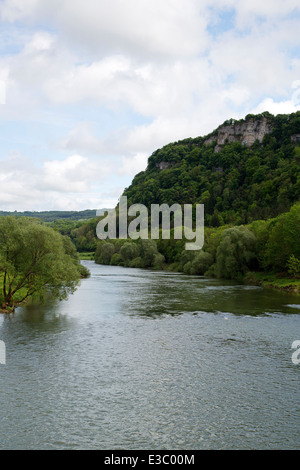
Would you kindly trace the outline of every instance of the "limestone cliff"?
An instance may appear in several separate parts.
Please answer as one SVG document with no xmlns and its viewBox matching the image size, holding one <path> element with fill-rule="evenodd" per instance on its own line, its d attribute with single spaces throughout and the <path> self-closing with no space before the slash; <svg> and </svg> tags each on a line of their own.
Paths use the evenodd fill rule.
<svg viewBox="0 0 300 470">
<path fill-rule="evenodd" d="M 265 135 L 271 132 L 273 127 L 271 122 L 266 116 L 259 119 L 251 118 L 244 121 L 235 121 L 233 120 L 228 123 L 227 122 L 220 126 L 215 133 L 207 138 L 204 143 L 207 145 L 216 142 L 215 152 L 218 152 L 225 143 L 235 142 L 239 142 L 249 147 L 253 145 L 256 140 L 262 142 Z"/>
</svg>

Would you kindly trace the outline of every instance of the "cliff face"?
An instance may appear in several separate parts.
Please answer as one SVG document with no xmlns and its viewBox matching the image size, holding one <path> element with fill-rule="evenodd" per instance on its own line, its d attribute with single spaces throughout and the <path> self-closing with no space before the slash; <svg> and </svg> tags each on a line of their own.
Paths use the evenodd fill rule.
<svg viewBox="0 0 300 470">
<path fill-rule="evenodd" d="M 300 111 L 295 113 L 274 116 L 267 112 L 257 115 L 249 114 L 239 121 L 231 119 L 224 122 L 212 132 L 206 135 L 182 140 L 167 144 L 161 148 L 156 150 L 149 156 L 147 168 L 135 176 L 130 186 L 122 194 L 127 197 L 129 206 L 136 203 L 143 204 L 150 210 L 152 204 L 168 204 L 171 208 L 172 204 L 205 204 L 205 224 L 208 226 L 248 224 L 254 220 L 263 220 L 288 211 L 291 206 L 300 199 L 300 187 L 299 183 Z"/>
<path fill-rule="evenodd" d="M 212 144 L 215 140 L 217 143 L 215 150 L 217 153 L 226 142 L 240 142 L 248 147 L 250 147 L 257 140 L 261 143 L 265 135 L 272 131 L 272 126 L 269 120 L 265 117 L 258 120 L 254 119 L 250 119 L 246 121 L 242 122 L 234 122 L 231 124 L 226 124 L 220 127 L 217 131 L 217 135 L 210 136 L 209 138 L 204 141 L 205 145 Z"/>
</svg>

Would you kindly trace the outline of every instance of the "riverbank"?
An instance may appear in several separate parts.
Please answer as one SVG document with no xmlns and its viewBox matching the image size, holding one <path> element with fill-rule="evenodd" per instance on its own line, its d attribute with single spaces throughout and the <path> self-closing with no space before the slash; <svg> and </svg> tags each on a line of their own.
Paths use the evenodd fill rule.
<svg viewBox="0 0 300 470">
<path fill-rule="evenodd" d="M 241 281 L 245 284 L 251 285 L 255 285 L 270 289 L 274 289 L 300 295 L 300 279 L 292 278 L 285 274 L 277 274 L 265 272 L 248 272 Z M 78 253 L 81 260 L 93 260 L 93 253 Z M 182 273 L 182 271 L 173 270 L 169 264 L 165 264 L 160 268 L 164 271 L 178 272 Z"/>
<path fill-rule="evenodd" d="M 245 275 L 244 280 L 245 283 L 253 285 L 258 285 L 267 288 L 276 289 L 295 294 L 300 294 L 300 279 L 297 279 L 284 276 L 280 274 L 275 274 L 263 272 L 250 272 Z"/>
<path fill-rule="evenodd" d="M 94 260 L 95 252 L 78 252 L 78 256 L 80 260 Z"/>
<path fill-rule="evenodd" d="M 285 272 L 284 274 L 280 273 L 256 272 L 251 272 L 247 273 L 244 277 L 243 281 L 245 284 L 261 286 L 265 288 L 274 289 L 292 293 L 300 295 L 300 279 L 289 277 Z M 78 253 L 79 259 L 82 260 L 89 260 L 93 261 L 95 253 L 93 252 L 88 252 L 84 253 Z M 173 272 L 169 264 L 165 264 L 162 269 L 167 271 L 171 270 Z"/>
<path fill-rule="evenodd" d="M 2 308 L 4 307 L 0 308 L 0 314 L 7 314 L 14 313 L 15 309 L 15 307 L 11 308 Z"/>
</svg>

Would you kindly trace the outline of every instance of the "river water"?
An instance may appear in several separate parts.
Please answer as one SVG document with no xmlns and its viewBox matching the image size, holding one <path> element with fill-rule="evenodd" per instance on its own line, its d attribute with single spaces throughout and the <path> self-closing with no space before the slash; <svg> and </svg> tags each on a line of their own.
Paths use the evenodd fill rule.
<svg viewBox="0 0 300 470">
<path fill-rule="evenodd" d="M 300 365 L 292 361 L 292 343 L 300 338 L 300 296 L 249 286 L 180 274 L 95 265 L 92 261 L 83 261 L 91 272 L 91 277 L 82 281 L 77 291 L 66 301 L 35 307 L 19 308 L 14 315 L 0 317 L 0 338 L 6 345 L 6 364 L 0 364 L 0 449 L 82 449 L 165 450 L 232 449 L 299 449 L 300 411 L 299 377 Z"/>
</svg>

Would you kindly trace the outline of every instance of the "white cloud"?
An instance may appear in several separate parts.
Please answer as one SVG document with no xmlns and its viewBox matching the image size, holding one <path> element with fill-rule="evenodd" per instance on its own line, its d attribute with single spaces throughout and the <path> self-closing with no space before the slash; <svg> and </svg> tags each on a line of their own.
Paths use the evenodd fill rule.
<svg viewBox="0 0 300 470">
<path fill-rule="evenodd" d="M 21 20 L 32 15 L 32 14 L 37 8 L 40 0 L 6 0 L 2 3 L 0 15 L 1 19 L 6 21 L 13 22 L 17 20 Z"/>
<path fill-rule="evenodd" d="M 83 192 L 88 190 L 90 179 L 94 174 L 95 169 L 93 164 L 92 166 L 86 157 L 85 158 L 79 155 L 68 156 L 64 161 L 53 160 L 55 161 L 49 161 L 44 163 L 44 173 L 42 183 L 49 189 L 65 192 Z"/>
<path fill-rule="evenodd" d="M 61 160 L 46 161 L 41 165 L 34 165 L 20 154 L 11 154 L 1 162 L 1 172 L 0 177 L 1 187 L 6 189 L 0 192 L 0 208 L 7 207 L 13 210 L 17 203 L 21 210 L 42 210 L 45 205 L 51 205 L 51 209 L 67 207 L 74 211 L 78 206 L 82 209 L 89 208 L 105 207 L 111 201 L 105 196 L 105 202 L 101 198 L 101 188 L 110 169 L 109 161 L 100 163 L 79 155 L 73 155 Z"/>
<path fill-rule="evenodd" d="M 272 98 L 266 98 L 255 108 L 252 111 L 254 114 L 263 112 L 267 110 L 271 113 L 275 115 L 280 114 L 288 114 L 292 112 L 295 112 L 299 110 L 299 106 L 295 106 L 292 100 L 288 100 L 279 102 L 274 101 Z"/>
<path fill-rule="evenodd" d="M 66 151 L 72 151 L 81 152 L 85 154 L 95 153 L 99 155 L 104 149 L 104 144 L 95 136 L 92 128 L 92 124 L 88 122 L 79 122 L 74 128 L 70 130 L 69 134 L 58 142 L 58 147 Z"/>
<path fill-rule="evenodd" d="M 135 174 L 145 168 L 147 156 L 159 147 L 176 140 L 208 134 L 227 118 L 240 118 L 251 112 L 269 111 L 275 114 L 292 112 L 299 108 L 300 61 L 296 53 L 300 49 L 298 0 L 250 0 L 184 0 L 85 0 L 3 0 L 0 13 L 5 39 L 0 44 L 0 82 L 5 80 L 6 104 L 0 107 L 0 125 L 18 129 L 19 133 L 2 154 L 0 181 L 8 183 L 4 192 L 0 191 L 0 204 L 13 206 L 26 200 L 29 205 L 41 201 L 46 205 L 53 204 L 73 206 L 83 201 L 95 203 L 95 191 L 107 195 L 107 203 L 116 189 L 126 185 Z M 19 156 L 4 158 L 11 149 L 19 150 Z M 110 116 L 110 124 L 103 123 L 107 109 Z M 44 137 L 40 136 L 39 122 L 43 122 Z M 224 27 L 224 13 L 232 18 Z M 215 34 L 209 29 L 209 22 L 213 23 Z M 26 161 L 22 155 L 31 155 Z"/>
<path fill-rule="evenodd" d="M 6 103 L 6 82 L 4 80 L 0 80 L 0 105 L 2 105 Z"/>
<path fill-rule="evenodd" d="M 119 175 L 129 175 L 131 176 L 145 170 L 147 166 L 147 160 L 149 155 L 145 153 L 138 153 L 138 154 L 131 156 L 126 157 L 122 157 L 121 166 L 118 170 Z"/>
<path fill-rule="evenodd" d="M 183 2 L 179 0 L 126 0 L 86 0 L 83 4 L 82 0 L 45 0 L 6 0 L 2 8 L 1 18 L 8 21 L 24 20 L 37 21 L 39 19 L 48 20 L 58 28 L 64 38 L 96 54 L 118 49 L 122 53 L 132 51 L 139 55 L 152 54 L 179 56 L 188 56 L 201 52 L 206 45 L 206 26 L 203 8 L 200 17 L 198 2 L 194 0 L 187 0 Z"/>
</svg>

